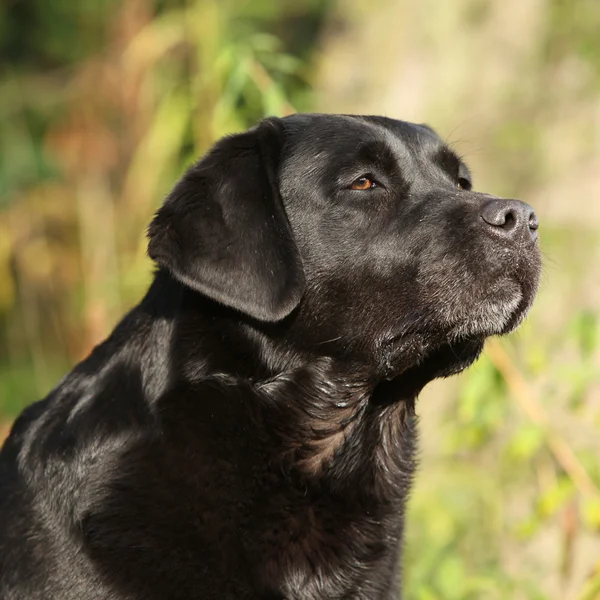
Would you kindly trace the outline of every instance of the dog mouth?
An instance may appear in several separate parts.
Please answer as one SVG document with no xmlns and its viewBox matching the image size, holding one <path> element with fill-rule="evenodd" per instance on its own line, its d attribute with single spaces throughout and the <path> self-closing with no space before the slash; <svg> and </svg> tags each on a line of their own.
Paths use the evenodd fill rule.
<svg viewBox="0 0 600 600">
<path fill-rule="evenodd" d="M 460 306 L 455 306 L 441 314 L 448 325 L 448 335 L 450 339 L 458 340 L 471 336 L 482 336 L 505 335 L 517 328 L 525 318 L 532 304 L 535 293 L 531 291 L 515 280 L 511 280 L 492 286 L 489 294 Z M 500 287 L 501 292 L 497 293 Z"/>
<path fill-rule="evenodd" d="M 538 289 L 540 276 L 540 257 L 538 248 L 536 244 L 526 252 L 511 252 L 503 256 L 504 265 L 496 263 L 495 267 L 488 270 L 484 268 L 474 271 L 474 267 L 461 269 L 455 285 L 448 285 L 445 297 L 441 289 L 436 290 L 436 298 L 443 298 L 431 308 L 437 316 L 439 328 L 447 331 L 450 339 L 455 340 L 473 336 L 483 336 L 504 335 L 516 329 L 523 321 L 532 305 Z"/>
<path fill-rule="evenodd" d="M 449 236 L 444 244 L 431 244 L 432 249 L 420 263 L 416 280 L 418 293 L 417 304 L 424 308 L 422 322 L 426 320 L 429 329 L 442 329 L 452 341 L 473 336 L 503 335 L 513 330 L 522 322 L 530 308 L 537 292 L 541 267 L 541 259 L 537 237 L 526 243 L 517 243 L 514 239 L 490 240 L 488 236 L 474 235 L 472 242 L 459 244 L 455 236 Z"/>
<path fill-rule="evenodd" d="M 384 367 L 383 381 L 377 386 L 373 401 L 383 404 L 394 401 L 401 397 L 415 397 L 427 383 L 437 378 L 450 376 L 458 373 L 470 366 L 478 357 L 488 337 L 507 334 L 517 328 L 525 318 L 532 304 L 538 288 L 538 271 L 535 267 L 523 277 L 505 276 L 490 281 L 486 287 L 478 286 L 477 293 L 466 294 L 458 301 L 441 303 L 441 307 L 431 311 L 429 318 L 416 319 L 420 324 L 418 328 L 389 337 L 382 345 L 382 352 Z"/>
</svg>

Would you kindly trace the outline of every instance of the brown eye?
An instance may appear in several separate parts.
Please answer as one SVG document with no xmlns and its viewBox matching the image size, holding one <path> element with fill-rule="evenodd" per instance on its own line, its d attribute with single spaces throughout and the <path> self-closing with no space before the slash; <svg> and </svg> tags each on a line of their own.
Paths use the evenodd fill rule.
<svg viewBox="0 0 600 600">
<path fill-rule="evenodd" d="M 459 178 L 457 185 L 458 189 L 467 191 L 471 190 L 471 185 L 470 181 L 464 178 Z"/>
<path fill-rule="evenodd" d="M 354 181 L 351 186 L 352 190 L 364 191 L 375 187 L 375 183 L 367 176 L 363 176 Z"/>
</svg>

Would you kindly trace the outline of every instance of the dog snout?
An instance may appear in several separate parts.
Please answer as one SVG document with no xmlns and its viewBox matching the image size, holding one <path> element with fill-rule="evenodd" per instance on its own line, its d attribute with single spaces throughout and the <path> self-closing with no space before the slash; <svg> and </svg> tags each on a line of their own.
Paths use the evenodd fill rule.
<svg viewBox="0 0 600 600">
<path fill-rule="evenodd" d="M 536 215 L 533 209 L 529 204 L 516 200 L 508 200 L 496 198 L 485 203 L 482 208 L 480 214 L 486 226 L 490 228 L 496 234 L 508 239 L 517 239 L 519 238 L 534 241 L 537 237 L 537 232 L 539 223 Z"/>
</svg>

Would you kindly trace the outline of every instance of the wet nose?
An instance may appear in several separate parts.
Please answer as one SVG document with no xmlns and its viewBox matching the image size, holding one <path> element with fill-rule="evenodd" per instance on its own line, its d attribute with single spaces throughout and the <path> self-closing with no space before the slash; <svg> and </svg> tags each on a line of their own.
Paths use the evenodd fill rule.
<svg viewBox="0 0 600 600">
<path fill-rule="evenodd" d="M 486 225 L 492 229 L 494 233 L 508 239 L 516 239 L 521 237 L 527 240 L 536 240 L 539 221 L 532 207 L 526 203 L 516 200 L 492 199 L 485 203 L 481 210 L 481 216 Z"/>
</svg>

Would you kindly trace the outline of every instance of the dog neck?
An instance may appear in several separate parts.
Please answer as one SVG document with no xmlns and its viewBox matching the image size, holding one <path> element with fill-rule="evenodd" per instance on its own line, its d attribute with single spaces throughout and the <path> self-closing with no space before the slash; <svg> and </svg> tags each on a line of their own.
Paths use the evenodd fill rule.
<svg viewBox="0 0 600 600">
<path fill-rule="evenodd" d="M 333 492 L 358 494 L 374 498 L 389 500 L 394 496 L 404 494 L 410 482 L 416 423 L 414 412 L 414 397 L 399 399 L 394 403 L 379 404 L 373 401 L 374 389 L 373 382 L 356 370 L 350 377 L 347 372 L 341 372 L 334 361 L 324 358 L 310 365 L 276 377 L 257 386 L 272 422 L 275 426 L 281 449 L 282 464 L 294 475 L 309 483 L 327 482 Z"/>
<path fill-rule="evenodd" d="M 326 481 L 336 491 L 349 490 L 388 499 L 393 490 L 403 494 L 407 490 L 412 472 L 412 459 L 415 431 L 414 402 L 420 387 L 399 385 L 395 382 L 383 381 L 370 365 L 329 356 L 301 353 L 279 343 L 277 338 L 251 322 L 243 321 L 237 313 L 206 300 L 177 282 L 165 272 L 159 272 L 152 287 L 138 308 L 143 313 L 151 313 L 155 321 L 171 323 L 166 337 L 160 342 L 171 346 L 170 379 L 195 383 L 217 378 L 226 385 L 249 385 L 254 389 L 265 431 L 278 449 L 280 466 L 305 484 L 316 485 Z M 153 371 L 153 364 L 149 362 L 146 369 Z"/>
</svg>

